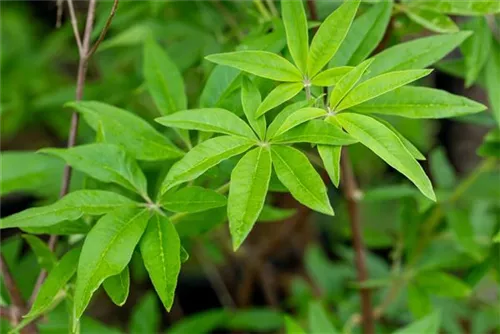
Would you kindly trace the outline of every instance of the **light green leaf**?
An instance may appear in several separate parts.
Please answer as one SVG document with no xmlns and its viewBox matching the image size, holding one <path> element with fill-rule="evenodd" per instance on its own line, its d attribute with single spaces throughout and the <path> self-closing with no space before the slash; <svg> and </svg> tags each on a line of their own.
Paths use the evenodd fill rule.
<svg viewBox="0 0 500 334">
<path fill-rule="evenodd" d="M 490 53 L 492 42 L 492 34 L 485 18 L 483 17 L 478 17 L 466 22 L 464 29 L 472 30 L 474 34 L 461 45 L 461 51 L 464 56 L 466 68 L 465 73 L 465 81 L 466 87 L 471 86 L 477 79 L 480 73 L 487 61 Z"/>
<path fill-rule="evenodd" d="M 319 212 L 329 215 L 333 215 L 333 210 L 330 204 L 326 188 L 321 178 L 318 174 L 305 155 L 299 151 L 291 147 L 285 146 L 275 146 L 271 148 L 272 158 L 274 168 L 279 179 L 288 189 L 291 193 L 293 197 L 303 204 Z"/>
<path fill-rule="evenodd" d="M 19 228 L 52 226 L 64 221 L 71 221 L 76 220 L 85 215 L 101 215 L 119 208 L 132 207 L 139 204 L 125 197 L 112 192 L 97 190 L 78 190 L 70 193 L 57 202 L 47 206 L 31 208 L 2 219 L 0 222 L 0 229 L 17 227 Z"/>
<path fill-rule="evenodd" d="M 256 139 L 255 135 L 251 128 L 241 119 L 233 113 L 227 110 L 219 108 L 205 108 L 203 109 L 191 109 L 177 112 L 173 114 L 154 119 L 159 123 L 165 126 L 191 130 L 195 130 L 213 132 Z"/>
<path fill-rule="evenodd" d="M 22 227 L 21 229 L 25 232 L 32 234 L 67 235 L 80 234 L 84 234 L 88 233 L 90 229 L 90 225 L 86 223 L 83 219 L 80 219 L 75 221 L 63 221 L 58 223 L 54 225 L 37 227 Z"/>
<path fill-rule="evenodd" d="M 458 209 L 452 209 L 446 212 L 446 219 L 452 233 L 457 242 L 461 249 L 468 254 L 477 261 L 481 261 L 482 259 L 481 245 L 475 240 L 475 233 L 473 223 L 471 220 L 467 211 Z"/>
<path fill-rule="evenodd" d="M 302 1 L 289 0 L 281 1 L 281 6 L 283 21 L 285 28 L 287 40 L 287 44 L 291 55 L 295 63 L 300 71 L 305 75 L 307 68 L 307 62 L 308 46 L 309 42 L 308 33 L 307 20 Z"/>
<path fill-rule="evenodd" d="M 336 85 L 342 77 L 353 69 L 353 67 L 347 66 L 337 67 L 328 69 L 317 74 L 311 81 L 312 85 L 317 86 L 327 87 Z"/>
<path fill-rule="evenodd" d="M 347 113 L 341 113 L 335 117 L 350 134 L 357 139 L 385 161 L 392 167 L 399 171 L 411 180 L 425 196 L 435 201 L 435 196 L 431 182 L 421 167 L 406 148 L 396 134 L 384 125 L 371 117 L 359 114 Z"/>
<path fill-rule="evenodd" d="M 367 69 L 373 61 L 373 59 L 368 59 L 354 68 L 343 76 L 338 82 L 331 93 L 329 99 L 329 106 L 333 111 L 342 100 L 353 88 L 356 84 L 361 78 Z"/>
<path fill-rule="evenodd" d="M 454 169 L 447 157 L 445 150 L 441 147 L 438 147 L 431 152 L 429 162 L 430 171 L 432 176 L 435 183 L 439 188 L 446 189 L 453 189 L 456 185 L 457 182 Z"/>
<path fill-rule="evenodd" d="M 426 37 L 399 44 L 385 50 L 373 57 L 374 60 L 366 77 L 373 77 L 382 73 L 393 71 L 416 69 L 425 68 L 434 63 L 442 58 L 463 42 L 466 38 L 470 36 L 472 32 L 464 31 L 462 32 Z"/>
<path fill-rule="evenodd" d="M 354 18 L 360 2 L 359 0 L 348 0 L 326 18 L 317 31 L 311 43 L 308 58 L 308 76 L 313 77 L 330 61 L 337 51 L 345 38 Z"/>
<path fill-rule="evenodd" d="M 349 145 L 357 142 L 357 140 L 345 132 L 339 127 L 321 120 L 311 120 L 292 129 L 272 139 L 273 143 L 287 144 L 304 142 L 316 144 L 333 145 Z"/>
<path fill-rule="evenodd" d="M 187 212 L 191 213 L 204 211 L 226 205 L 226 197 L 213 190 L 195 186 L 189 186 L 176 191 L 169 191 L 164 194 L 160 200 L 160 205 L 169 211 L 176 212 Z"/>
<path fill-rule="evenodd" d="M 264 139 L 267 125 L 265 117 L 256 118 L 256 112 L 258 108 L 261 103 L 261 96 L 260 92 L 255 84 L 246 77 L 242 78 L 241 91 L 241 99 L 244 112 L 248 122 L 257 134 L 260 139 Z"/>
<path fill-rule="evenodd" d="M 154 287 L 167 311 L 171 309 L 174 300 L 174 296 L 181 265 L 181 257 L 180 259 L 181 246 L 179 236 L 175 228 L 168 218 L 160 215 L 154 215 L 149 222 L 145 233 L 140 242 L 141 255 Z"/>
<path fill-rule="evenodd" d="M 285 325 L 286 333 L 289 334 L 306 334 L 306 333 L 295 320 L 288 316 L 285 316 Z"/>
<path fill-rule="evenodd" d="M 355 19 L 349 31 L 340 48 L 333 58 L 330 63 L 330 67 L 348 65 L 354 66 L 359 64 L 369 56 L 376 48 L 382 40 L 386 31 L 387 27 L 389 23 L 392 11 L 393 0 L 377 2 L 362 15 Z"/>
<path fill-rule="evenodd" d="M 115 183 L 140 194 L 147 197 L 147 181 L 142 171 L 135 160 L 128 155 L 125 150 L 118 146 L 109 144 L 96 143 L 71 147 L 73 148 L 61 149 L 50 148 L 40 150 L 39 152 L 49 154 L 63 159 L 72 167 L 85 173 L 94 178 L 103 182 Z"/>
<path fill-rule="evenodd" d="M 398 131 L 396 129 L 392 124 L 380 118 L 374 117 L 372 118 L 374 118 L 391 130 L 394 134 L 396 134 L 406 148 L 415 159 L 420 160 L 426 160 L 425 156 L 406 138 Z"/>
<path fill-rule="evenodd" d="M 323 162 L 325 168 L 333 184 L 338 188 L 340 181 L 340 162 L 342 146 L 338 146 L 318 145 L 318 151 L 321 158 Z"/>
<path fill-rule="evenodd" d="M 23 317 L 26 318 L 34 318 L 42 314 L 49 309 L 57 298 L 60 291 L 64 288 L 68 281 L 72 278 L 76 271 L 79 257 L 80 255 L 80 248 L 74 248 L 66 253 L 50 272 L 42 285 L 28 314 Z"/>
<path fill-rule="evenodd" d="M 173 165 L 162 184 L 161 192 L 162 194 L 174 186 L 179 184 L 185 182 L 195 179 L 210 168 L 231 157 L 245 152 L 253 146 L 254 142 L 248 139 L 228 136 L 220 136 L 203 142 L 195 147 L 186 154 L 185 157 Z"/>
<path fill-rule="evenodd" d="M 116 210 L 101 218 L 92 229 L 87 236 L 84 242 L 78 265 L 77 276 L 74 299 L 75 317 L 79 319 L 88 305 L 93 294 L 103 282 L 107 278 L 121 273 L 129 263 L 133 252 L 143 233 L 146 228 L 150 215 L 149 210 L 132 209 Z"/>
<path fill-rule="evenodd" d="M 309 321 L 309 328 L 311 333 L 325 333 L 334 334 L 338 333 L 338 332 L 330 321 L 326 312 L 324 308 L 319 301 L 313 301 L 309 303 L 308 317 Z"/>
<path fill-rule="evenodd" d="M 168 334 L 185 334 L 189 333 L 204 334 L 208 334 L 212 332 L 216 329 L 220 327 L 229 318 L 228 311 L 224 309 L 212 309 L 210 310 L 196 313 L 188 317 L 185 317 L 176 323 L 168 329 Z"/>
<path fill-rule="evenodd" d="M 263 115 L 268 111 L 280 105 L 289 100 L 298 94 L 304 87 L 303 83 L 300 82 L 296 83 L 287 83 L 281 84 L 274 89 L 268 94 L 264 100 L 259 106 L 255 115 L 257 118 Z"/>
<path fill-rule="evenodd" d="M 134 307 L 131 317 L 130 326 L 130 333 L 137 334 L 146 334 L 159 333 L 159 327 L 161 319 L 162 314 L 160 311 L 156 296 L 153 291 L 149 291 L 143 295 L 139 301 Z"/>
<path fill-rule="evenodd" d="M 494 117 L 496 120 L 498 125 L 500 126 L 500 99 L 497 98 L 498 91 L 498 87 L 500 87 L 500 43 L 493 41 L 492 44 L 492 52 L 491 52 L 487 63 L 485 72 L 486 82 L 486 88 Z"/>
<path fill-rule="evenodd" d="M 275 130 L 270 139 L 274 138 L 303 123 L 316 118 L 324 116 L 328 113 L 323 109 L 312 107 L 307 107 L 295 111 L 289 115 L 283 120 L 277 118 L 271 123 L 270 128 L 272 127 L 274 123 L 279 121 L 281 125 Z M 267 134 L 270 135 L 271 131 Z"/>
<path fill-rule="evenodd" d="M 40 267 L 50 272 L 54 266 L 57 262 L 57 259 L 54 254 L 49 248 L 46 242 L 43 241 L 37 237 L 32 235 L 23 235 L 23 237 L 27 242 L 31 248 L 36 257 Z"/>
<path fill-rule="evenodd" d="M 436 89 L 424 87 L 400 87 L 400 88 L 371 100 L 358 105 L 353 108 L 354 111 L 362 113 L 372 113 L 392 115 L 410 118 L 444 118 L 453 117 L 476 113 L 487 109 L 484 105 L 460 96 Z"/>
<path fill-rule="evenodd" d="M 147 160 L 151 161 L 169 159 L 173 159 L 181 157 L 185 153 L 176 147 L 164 136 L 159 133 L 148 123 L 139 117 L 127 111 L 103 103 L 92 101 L 81 101 L 77 102 L 68 103 L 67 106 L 74 108 L 79 112 L 83 114 L 86 122 L 96 131 L 100 126 L 106 142 L 123 146 L 126 150 L 136 158 L 140 160 Z"/>
<path fill-rule="evenodd" d="M 414 317 L 419 318 L 424 316 L 432 311 L 432 303 L 430 299 L 430 295 L 426 291 L 415 284 L 411 283 L 408 286 L 407 295 L 408 293 L 408 307 L 410 311 L 414 316 Z"/>
<path fill-rule="evenodd" d="M 420 320 L 413 323 L 402 329 L 397 330 L 392 334 L 414 334 L 418 333 L 433 334 L 438 334 L 440 326 L 441 318 L 440 312 L 435 312 L 430 315 Z"/>
<path fill-rule="evenodd" d="M 107 294 L 113 302 L 115 304 L 119 306 L 123 306 L 128 298 L 130 285 L 130 276 L 128 266 L 119 274 L 115 275 L 109 277 L 105 279 L 103 283 L 103 287 Z"/>
<path fill-rule="evenodd" d="M 292 64 L 284 58 L 276 54 L 265 51 L 238 51 L 228 53 L 214 54 L 206 57 L 207 60 L 219 64 L 233 67 L 246 72 L 262 77 L 278 81 L 293 82 L 302 81 L 302 76 L 299 70 Z"/>
<path fill-rule="evenodd" d="M 451 0 L 419 0 L 415 2 L 420 7 L 427 8 L 448 14 L 469 16 L 470 15 L 481 15 L 499 13 L 500 11 L 500 3 L 496 0 L 465 0 L 461 1 Z"/>
<path fill-rule="evenodd" d="M 357 105 L 400 87 L 426 76 L 432 72 L 432 70 L 406 70 L 404 71 L 400 71 L 385 73 L 367 80 L 352 89 L 340 103 L 336 109 L 337 112 Z"/>
<path fill-rule="evenodd" d="M 296 213 L 296 209 L 285 209 L 273 207 L 268 205 L 264 205 L 260 214 L 257 220 L 259 222 L 271 222 L 282 221 L 287 219 L 291 217 Z"/>
<path fill-rule="evenodd" d="M 269 126 L 266 133 L 266 141 L 273 137 L 278 129 L 287 118 L 292 114 L 298 110 L 303 108 L 312 106 L 314 104 L 314 100 L 310 99 L 312 100 L 306 101 L 302 101 L 294 103 L 286 107 L 279 113 L 276 116 L 272 122 Z"/>
<path fill-rule="evenodd" d="M 414 280 L 417 284 L 432 294 L 442 296 L 461 298 L 465 298 L 470 295 L 471 289 L 468 285 L 457 278 L 451 275 L 444 272 L 436 271 L 429 272 L 428 270 L 417 275 Z"/>
<path fill-rule="evenodd" d="M 167 115 L 177 111 L 187 109 L 187 98 L 184 89 L 184 85 L 182 76 L 179 70 L 164 50 L 155 42 L 153 38 L 149 38 L 144 45 L 144 58 L 143 71 L 149 91 L 152 96 L 155 103 L 162 115 Z"/>
<path fill-rule="evenodd" d="M 451 18 L 446 15 L 433 10 L 411 6 L 402 6 L 403 10 L 411 20 L 431 31 L 441 33 L 451 33 L 458 32 L 459 28 Z"/>
<path fill-rule="evenodd" d="M 241 72 L 237 69 L 228 66 L 218 65 L 214 69 L 210 74 L 205 85 L 200 97 L 200 107 L 204 108 L 209 107 L 222 107 L 222 102 L 233 92 L 237 89 Z"/>
<path fill-rule="evenodd" d="M 247 153 L 238 163 L 231 173 L 231 177 L 228 201 L 228 216 L 229 224 L 233 245 L 235 251 L 239 248 L 250 232 L 254 224 L 257 220 L 262 210 L 265 200 L 271 175 L 271 155 L 268 147 L 258 147 Z"/>
</svg>

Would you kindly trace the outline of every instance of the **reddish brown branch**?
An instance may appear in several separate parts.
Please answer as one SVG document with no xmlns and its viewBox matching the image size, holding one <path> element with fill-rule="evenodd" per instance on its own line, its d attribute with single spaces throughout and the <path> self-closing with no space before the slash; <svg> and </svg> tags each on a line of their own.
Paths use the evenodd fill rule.
<svg viewBox="0 0 500 334">
<path fill-rule="evenodd" d="M 20 310 L 24 310 L 26 306 L 21 294 L 13 277 L 8 267 L 5 259 L 3 255 L 0 255 L 0 271 L 2 275 L 4 283 L 10 298 L 12 305 Z"/>
<path fill-rule="evenodd" d="M 368 279 L 368 273 L 365 256 L 365 248 L 362 237 L 362 230 L 360 218 L 360 211 L 358 203 L 361 194 L 356 181 L 348 154 L 347 149 L 342 149 L 341 167 L 342 187 L 347 201 L 354 248 L 355 252 L 355 263 L 357 272 L 358 280 L 361 283 Z M 360 288 L 361 308 L 363 331 L 364 334 L 374 334 L 375 330 L 370 288 Z"/>
</svg>

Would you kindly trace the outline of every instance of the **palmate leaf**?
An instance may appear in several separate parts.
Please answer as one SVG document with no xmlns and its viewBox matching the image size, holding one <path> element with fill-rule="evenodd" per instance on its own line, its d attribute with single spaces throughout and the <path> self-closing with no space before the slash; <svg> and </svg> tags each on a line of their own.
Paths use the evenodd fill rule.
<svg viewBox="0 0 500 334">
<path fill-rule="evenodd" d="M 461 96 L 454 95 L 444 91 L 436 89 L 424 87 L 401 87 L 383 95 L 353 107 L 356 112 L 392 115 L 410 118 L 443 118 L 461 116 L 476 113 L 487 109 L 484 105 Z"/>
<path fill-rule="evenodd" d="M 304 74 L 306 74 L 307 68 L 307 58 L 309 45 L 308 34 L 307 20 L 302 1 L 289 0 L 285 0 L 281 2 L 282 15 L 287 39 L 287 44 L 293 59 L 299 70 Z"/>
<path fill-rule="evenodd" d="M 239 248 L 250 232 L 254 224 L 257 220 L 263 208 L 271 175 L 271 154 L 268 147 L 258 147 L 247 153 L 243 157 L 238 163 L 231 173 L 231 178 L 228 201 L 228 215 L 229 225 L 233 243 L 234 251 Z"/>
<path fill-rule="evenodd" d="M 143 233 L 146 228 L 150 215 L 149 210 L 136 208 L 130 209 L 116 210 L 101 218 L 92 229 L 87 236 L 84 242 L 78 265 L 77 276 L 74 298 L 74 312 L 77 319 L 81 317 L 89 302 L 93 294 L 107 278 L 121 273 L 130 261 L 133 252 Z"/>
<path fill-rule="evenodd" d="M 279 145 L 271 147 L 272 158 L 274 169 L 279 179 L 290 192 L 295 199 L 314 210 L 329 215 L 333 215 L 333 210 L 328 199 L 327 190 L 321 178 L 309 161 L 305 155 L 296 149 L 286 146 L 280 146 Z"/>
<path fill-rule="evenodd" d="M 318 145 L 318 151 L 321 158 L 324 166 L 333 184 L 338 188 L 340 181 L 340 163 L 341 153 L 342 147 L 340 146 Z"/>
<path fill-rule="evenodd" d="M 128 298 L 130 286 L 130 275 L 128 265 L 122 272 L 116 275 L 111 276 L 104 280 L 103 287 L 107 294 L 116 306 L 123 306 Z"/>
<path fill-rule="evenodd" d="M 264 139 L 267 125 L 265 117 L 256 118 L 256 114 L 257 110 L 261 104 L 262 101 L 260 92 L 254 83 L 246 77 L 243 77 L 241 85 L 241 100 L 244 112 L 247 120 L 260 139 Z"/>
<path fill-rule="evenodd" d="M 202 109 L 193 109 L 182 111 L 180 111 L 170 115 L 161 117 L 156 119 L 157 122 L 165 126 L 191 130 L 195 130 L 213 132 L 249 138 L 253 139 L 257 139 L 251 128 L 241 119 L 233 113 L 227 110 L 219 108 L 206 108 Z"/>
<path fill-rule="evenodd" d="M 192 149 L 179 161 L 172 166 L 162 184 L 161 192 L 162 194 L 176 185 L 195 179 L 210 168 L 231 157 L 245 152 L 253 146 L 255 142 L 246 138 L 227 136 L 220 136 L 203 142 Z"/>
<path fill-rule="evenodd" d="M 116 183 L 147 198 L 147 185 L 145 176 L 135 160 L 128 155 L 125 150 L 116 145 L 97 143 L 95 144 L 87 144 L 65 149 L 57 149 L 51 148 L 39 150 L 40 153 L 45 153 L 59 157 L 63 159 L 72 167 L 85 173 L 94 178 L 103 182 Z"/>
<path fill-rule="evenodd" d="M 204 211 L 215 208 L 225 206 L 227 202 L 225 196 L 220 194 L 216 191 L 196 186 L 189 186 L 176 191 L 170 191 L 164 194 L 160 200 L 160 205 L 168 211 L 177 212 L 187 212 L 191 213 Z"/>
<path fill-rule="evenodd" d="M 490 53 L 492 42 L 492 34 L 486 18 L 480 17 L 465 22 L 464 29 L 469 29 L 473 31 L 473 35 L 462 43 L 460 48 L 465 60 L 465 81 L 466 87 L 471 86 L 477 79 L 480 73 L 487 61 Z"/>
<path fill-rule="evenodd" d="M 218 54 L 214 54 L 206 57 L 206 59 L 215 63 L 233 67 L 245 72 L 247 72 L 262 77 L 278 81 L 291 82 L 297 82 L 302 81 L 302 76 L 299 70 L 292 64 L 284 58 L 274 53 L 263 51 L 236 51 L 238 52 L 233 52 Z"/>
<path fill-rule="evenodd" d="M 294 113 L 298 110 L 303 108 L 310 107 L 316 102 L 312 99 L 308 101 L 302 101 L 294 103 L 286 107 L 279 113 L 276 116 L 272 122 L 269 126 L 266 132 L 266 139 L 268 140 L 273 137 L 274 137 L 276 132 L 282 124 L 290 115 Z"/>
<path fill-rule="evenodd" d="M 431 10 L 424 8 L 420 8 L 412 6 L 404 7 L 403 6 L 403 10 L 411 20 L 428 29 L 435 32 L 442 33 L 449 33 L 458 32 L 459 28 L 451 18 L 441 13 Z"/>
<path fill-rule="evenodd" d="M 53 226 L 64 221 L 73 221 L 78 219 L 84 215 L 102 215 L 119 208 L 133 207 L 139 204 L 118 194 L 112 192 L 97 190 L 78 190 L 70 193 L 57 202 L 47 206 L 31 208 L 5 218 L 0 221 L 0 229 L 11 228 L 38 227 Z"/>
<path fill-rule="evenodd" d="M 326 18 L 317 31 L 311 43 L 309 51 L 307 63 L 308 69 L 307 73 L 310 78 L 314 77 L 331 59 L 336 53 L 347 34 L 357 11 L 360 0 L 348 0 Z"/>
<path fill-rule="evenodd" d="M 291 99 L 299 93 L 304 87 L 303 83 L 300 82 L 296 83 L 287 83 L 281 84 L 274 89 L 268 94 L 264 100 L 259 106 L 255 114 L 257 118 L 263 115 L 268 111 L 278 106 Z"/>
<path fill-rule="evenodd" d="M 358 85 L 351 90 L 339 104 L 336 108 L 336 111 L 340 111 L 354 106 L 369 100 L 419 79 L 427 75 L 433 71 L 431 70 L 408 70 L 404 71 L 400 71 L 385 73 L 367 80 Z"/>
<path fill-rule="evenodd" d="M 74 108 L 83 115 L 86 121 L 95 131 L 100 130 L 104 140 L 108 143 L 120 145 L 124 147 L 126 151 L 139 160 L 146 160 L 150 161 L 179 158 L 185 154 L 170 142 L 167 138 L 156 131 L 151 125 L 141 118 L 125 110 L 114 107 L 103 103 L 92 101 L 79 101 L 66 104 L 68 106 Z"/>
<path fill-rule="evenodd" d="M 325 87 L 336 85 L 342 77 L 354 68 L 350 66 L 341 66 L 329 69 L 328 69 L 319 73 L 312 79 L 311 83 L 316 86 L 320 86 Z"/>
<path fill-rule="evenodd" d="M 142 257 L 150 278 L 166 310 L 169 311 L 172 306 L 174 299 L 174 294 L 181 265 L 181 246 L 179 236 L 174 226 L 167 217 L 155 214 L 149 221 L 145 232 L 140 242 L 140 248 Z"/>
<path fill-rule="evenodd" d="M 329 106 L 333 111 L 342 100 L 353 88 L 356 84 L 361 78 L 373 61 L 373 59 L 369 59 L 360 64 L 353 69 L 347 73 L 338 81 L 330 95 L 329 100 Z"/>
<path fill-rule="evenodd" d="M 349 145 L 357 142 L 357 140 L 345 132 L 339 127 L 321 120 L 311 120 L 287 131 L 284 133 L 272 139 L 272 143 L 288 144 L 305 142 L 314 144 L 335 145 L 341 146 L 344 145 Z"/>
<path fill-rule="evenodd" d="M 275 122 L 280 122 L 276 129 L 274 133 L 268 132 L 273 135 L 270 139 L 274 138 L 303 123 L 316 118 L 323 116 L 327 114 L 325 110 L 320 108 L 311 107 L 307 107 L 295 111 L 289 114 L 284 120 L 280 119 L 276 119 L 271 123 L 270 128 L 271 128 Z"/>
<path fill-rule="evenodd" d="M 430 199 L 435 201 L 435 195 L 430 181 L 420 165 L 406 148 L 396 134 L 384 125 L 371 117 L 365 115 L 350 113 L 341 113 L 335 117 L 349 133 L 394 168 L 399 171 L 411 180 L 424 195 Z"/>
</svg>

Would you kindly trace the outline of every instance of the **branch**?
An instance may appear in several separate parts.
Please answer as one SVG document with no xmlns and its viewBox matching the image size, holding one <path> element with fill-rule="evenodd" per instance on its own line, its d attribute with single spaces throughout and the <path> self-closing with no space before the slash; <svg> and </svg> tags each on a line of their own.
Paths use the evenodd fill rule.
<svg viewBox="0 0 500 334">
<path fill-rule="evenodd" d="M 347 201 L 353 240 L 353 244 L 355 252 L 355 261 L 358 279 L 359 283 L 362 283 L 368 279 L 368 271 L 366 266 L 365 251 L 365 247 L 363 243 L 360 216 L 360 212 L 358 203 L 361 194 L 356 181 L 348 154 L 347 149 L 342 149 L 341 168 L 342 186 Z M 360 292 L 362 314 L 363 330 L 363 334 L 371 334 L 375 333 L 374 324 L 374 319 L 371 300 L 371 292 L 369 288 L 361 287 Z"/>
<path fill-rule="evenodd" d="M 10 298 L 12 305 L 16 308 L 20 310 L 25 310 L 25 303 L 23 299 L 15 281 L 8 267 L 4 256 L 0 253 L 0 271 L 2 275 L 4 283 Z"/>
<path fill-rule="evenodd" d="M 83 54 L 83 48 L 82 44 L 78 27 L 78 24 L 73 4 L 72 0 L 67 0 L 70 17 L 71 24 L 73 29 L 75 39 L 78 47 L 79 55 L 82 56 Z M 59 23 L 59 18 L 58 21 Z"/>
<path fill-rule="evenodd" d="M 119 0 L 114 0 L 110 13 L 103 29 L 99 37 L 85 57 L 89 58 L 93 55 L 103 40 L 108 31 L 112 21 L 116 13 L 118 6 Z"/>
</svg>

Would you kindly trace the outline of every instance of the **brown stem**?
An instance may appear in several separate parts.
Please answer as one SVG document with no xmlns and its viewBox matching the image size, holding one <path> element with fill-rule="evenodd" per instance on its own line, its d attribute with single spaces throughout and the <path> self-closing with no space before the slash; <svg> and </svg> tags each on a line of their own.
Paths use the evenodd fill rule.
<svg viewBox="0 0 500 334">
<path fill-rule="evenodd" d="M 86 59 L 90 58 L 95 52 L 103 40 L 107 33 L 118 8 L 119 0 L 114 0 L 110 13 L 103 29 L 99 37 L 90 50 L 87 54 Z"/>
<path fill-rule="evenodd" d="M 355 254 L 355 261 L 358 279 L 359 283 L 362 283 L 368 279 L 368 273 L 365 256 L 365 247 L 363 243 L 360 216 L 360 211 L 358 203 L 360 196 L 360 192 L 351 165 L 347 150 L 344 148 L 342 151 L 341 166 L 342 186 L 347 202 Z M 363 287 L 360 290 L 363 331 L 364 334 L 373 334 L 375 331 L 370 289 Z"/>
<path fill-rule="evenodd" d="M 25 310 L 25 303 L 14 279 L 8 267 L 5 259 L 3 255 L 0 255 L 0 271 L 2 275 L 5 286 L 9 295 L 11 302 L 13 306 L 20 310 Z"/>
<path fill-rule="evenodd" d="M 307 6 L 309 11 L 310 17 L 310 18 L 315 21 L 318 20 L 317 9 L 316 10 L 316 5 L 314 0 L 307 0 Z"/>
</svg>

